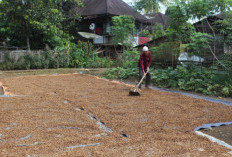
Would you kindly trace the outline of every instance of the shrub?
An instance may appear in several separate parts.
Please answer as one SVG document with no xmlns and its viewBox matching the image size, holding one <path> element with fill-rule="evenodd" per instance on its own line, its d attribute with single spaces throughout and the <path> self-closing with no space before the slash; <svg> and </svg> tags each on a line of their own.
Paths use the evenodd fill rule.
<svg viewBox="0 0 232 157">
<path fill-rule="evenodd" d="M 151 81 L 153 85 L 160 87 L 179 89 L 187 91 L 192 91 L 201 93 L 209 95 L 222 96 L 232 96 L 232 80 L 230 75 L 229 79 L 220 82 L 216 82 L 214 78 L 218 76 L 216 74 L 214 71 L 201 67 L 193 66 L 189 68 L 187 68 L 180 66 L 175 69 L 171 68 L 165 69 L 151 69 Z M 119 79 L 138 78 L 138 69 L 136 68 L 123 68 L 117 67 L 119 68 L 111 68 L 105 71 L 104 76 L 105 78 L 112 79 Z"/>
<path fill-rule="evenodd" d="M 139 52 L 134 50 L 129 50 L 131 51 L 125 51 L 123 54 L 121 61 L 122 61 L 122 65 L 120 66 L 127 68 L 132 68 L 137 67 L 138 62 L 140 54 Z"/>
<path fill-rule="evenodd" d="M 104 73 L 104 77 L 108 79 L 123 79 L 134 78 L 138 78 L 138 69 L 136 68 L 126 68 L 116 67 L 118 68 L 113 68 L 107 69 Z"/>
</svg>

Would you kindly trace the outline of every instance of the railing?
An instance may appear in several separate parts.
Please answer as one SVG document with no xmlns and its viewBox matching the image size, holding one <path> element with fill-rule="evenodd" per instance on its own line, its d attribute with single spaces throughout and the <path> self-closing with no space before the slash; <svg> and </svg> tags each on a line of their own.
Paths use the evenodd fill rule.
<svg viewBox="0 0 232 157">
<path fill-rule="evenodd" d="M 96 44 L 113 44 L 113 36 L 111 35 L 105 35 L 98 38 L 94 39 L 93 38 L 93 43 Z M 137 46 L 139 43 L 139 37 L 134 37 L 132 38 L 127 40 L 127 42 L 133 45 L 133 46 Z"/>
<path fill-rule="evenodd" d="M 113 44 L 112 37 L 112 35 L 104 35 L 100 37 L 93 40 L 93 43 L 96 44 Z"/>
</svg>

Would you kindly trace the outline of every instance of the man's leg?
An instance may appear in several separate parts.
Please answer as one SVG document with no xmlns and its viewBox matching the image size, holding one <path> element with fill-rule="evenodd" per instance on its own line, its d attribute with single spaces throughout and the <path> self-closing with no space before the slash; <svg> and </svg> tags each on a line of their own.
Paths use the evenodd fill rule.
<svg viewBox="0 0 232 157">
<path fill-rule="evenodd" d="M 145 86 L 148 87 L 150 86 L 151 76 L 150 72 L 148 72 L 146 76 L 146 82 Z"/>
<path fill-rule="evenodd" d="M 139 78 L 138 83 L 139 83 L 143 76 L 143 72 L 141 68 L 139 66 Z M 141 88 L 141 84 L 143 83 L 141 83 L 138 88 Z"/>
</svg>

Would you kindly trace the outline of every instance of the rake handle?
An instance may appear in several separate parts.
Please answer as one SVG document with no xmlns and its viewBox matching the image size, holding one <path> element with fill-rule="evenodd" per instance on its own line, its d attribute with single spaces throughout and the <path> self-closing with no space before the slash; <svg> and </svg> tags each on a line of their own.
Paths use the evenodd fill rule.
<svg viewBox="0 0 232 157">
<path fill-rule="evenodd" d="M 148 71 L 145 73 L 145 76 L 144 74 L 142 78 L 136 87 L 135 90 L 137 89 L 142 82 L 146 75 L 147 75 Z"/>
</svg>

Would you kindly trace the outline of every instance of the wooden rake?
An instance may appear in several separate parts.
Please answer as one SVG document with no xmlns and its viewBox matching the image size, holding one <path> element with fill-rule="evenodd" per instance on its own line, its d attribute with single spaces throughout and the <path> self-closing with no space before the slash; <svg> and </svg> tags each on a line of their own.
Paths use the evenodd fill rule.
<svg viewBox="0 0 232 157">
<path fill-rule="evenodd" d="M 142 82 L 144 78 L 145 78 L 148 72 L 149 71 L 147 71 L 138 84 L 138 85 L 135 85 L 137 86 L 133 89 L 130 89 L 129 94 L 131 96 L 140 96 L 140 92 L 139 94 L 140 89 L 138 89 L 139 86 Z"/>
</svg>

